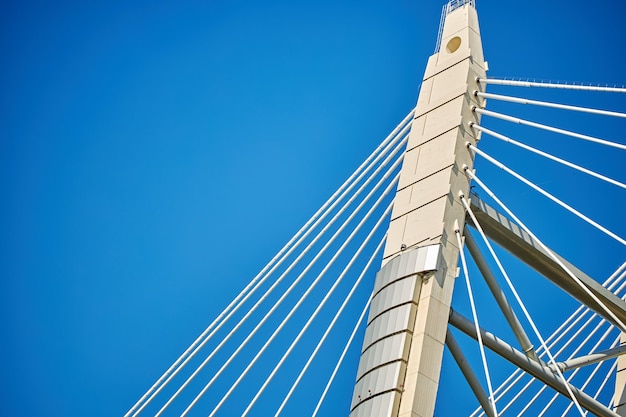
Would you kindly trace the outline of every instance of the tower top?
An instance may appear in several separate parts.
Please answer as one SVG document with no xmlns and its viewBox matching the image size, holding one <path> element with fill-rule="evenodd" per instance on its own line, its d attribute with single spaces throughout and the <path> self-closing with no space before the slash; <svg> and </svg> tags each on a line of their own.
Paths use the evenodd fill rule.
<svg viewBox="0 0 626 417">
<path fill-rule="evenodd" d="M 444 25 L 446 16 L 455 10 L 469 4 L 471 6 L 475 8 L 476 6 L 476 0 L 450 0 L 442 7 L 442 11 L 438 33 L 437 43 L 436 44 L 435 53 L 438 53 L 440 50 L 443 32 Z"/>
</svg>

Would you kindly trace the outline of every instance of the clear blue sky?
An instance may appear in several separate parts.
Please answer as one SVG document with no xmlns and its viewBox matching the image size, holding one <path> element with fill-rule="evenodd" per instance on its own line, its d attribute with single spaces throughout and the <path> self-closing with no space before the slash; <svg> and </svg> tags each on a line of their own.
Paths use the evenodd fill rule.
<svg viewBox="0 0 626 417">
<path fill-rule="evenodd" d="M 0 24 L 0 195 L 0 324 L 2 331 L 0 378 L 0 416 L 111 416 L 123 414 L 133 403 L 340 184 L 415 103 L 426 60 L 434 49 L 442 1 L 320 1 L 30 2 L 3 2 Z M 617 2 L 477 1 L 485 52 L 492 76 L 530 77 L 582 82 L 626 83 L 625 6 Z M 528 215 L 537 226 L 556 233 L 555 245 L 567 255 L 578 256 L 580 267 L 601 280 L 624 259 L 624 250 L 586 229 L 565 229 L 539 205 Z M 585 211 L 625 236 L 624 209 L 625 197 L 609 188 L 566 181 L 561 190 Z M 623 180 L 624 155 L 574 147 L 574 157 Z M 625 143 L 623 126 L 602 121 L 588 131 Z M 612 96 L 605 105 L 625 112 L 626 98 Z M 561 176 L 545 170 L 544 184 L 563 183 Z M 437 415 L 455 416 L 454 403 Z M 343 402 L 335 415 L 344 415 Z"/>
</svg>

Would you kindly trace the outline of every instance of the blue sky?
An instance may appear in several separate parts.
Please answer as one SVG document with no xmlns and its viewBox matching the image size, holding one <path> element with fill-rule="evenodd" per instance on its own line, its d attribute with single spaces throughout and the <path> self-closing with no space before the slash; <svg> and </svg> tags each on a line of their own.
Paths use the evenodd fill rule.
<svg viewBox="0 0 626 417">
<path fill-rule="evenodd" d="M 0 382 L 3 393 L 0 414 L 8 416 L 109 416 L 122 414 L 291 236 L 414 105 L 427 58 L 434 48 L 442 3 L 403 1 L 390 2 L 357 1 L 59 2 L 5 2 L 1 10 L 0 45 L 4 63 L 0 68 L 0 191 L 4 197 L 0 209 L 0 322 L 4 335 Z M 577 82 L 625 83 L 623 5 L 618 2 L 505 2 L 482 0 L 477 4 L 490 76 L 529 77 Z M 597 279 L 608 275 L 623 259 L 625 250 L 582 226 L 565 226 L 553 220 L 563 218 L 525 191 L 510 198 L 531 208 L 529 222 L 555 236 L 550 243 Z M 571 203 L 626 236 L 622 206 L 626 198 L 611 188 L 566 178 L 546 167 L 540 180 L 573 199 Z M 623 180 L 623 155 L 593 147 L 554 143 L 546 146 L 570 151 L 573 156 Z M 576 118 L 568 121 L 587 131 L 624 143 L 623 123 Z M 625 96 L 574 96 L 580 102 L 626 111 Z M 516 130 L 544 144 L 533 132 Z M 443 409 L 437 415 L 455 415 L 455 410 Z M 548 311 L 568 308 L 555 302 Z M 495 173 L 497 186 L 508 189 Z M 484 141 L 485 149 L 501 149 Z M 486 176 L 495 171 L 483 164 Z M 521 165 L 532 170 L 534 162 Z"/>
</svg>

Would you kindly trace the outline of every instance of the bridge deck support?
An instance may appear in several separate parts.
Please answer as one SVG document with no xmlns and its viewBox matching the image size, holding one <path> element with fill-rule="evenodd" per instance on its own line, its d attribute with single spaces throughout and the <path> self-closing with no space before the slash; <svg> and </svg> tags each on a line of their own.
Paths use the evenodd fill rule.
<svg viewBox="0 0 626 417">
<path fill-rule="evenodd" d="M 472 167 L 473 159 L 466 146 L 466 141 L 474 144 L 478 141 L 467 127 L 469 121 L 479 122 L 470 107 L 479 104 L 472 93 L 480 88 L 475 79 L 485 77 L 485 66 L 476 10 L 470 2 L 456 2 L 454 11 L 448 4 L 441 40 L 441 50 L 429 58 L 404 159 L 384 254 L 383 269 L 378 273 L 352 404 L 352 417 L 432 417 L 434 410 L 453 287 L 457 272 L 459 249 L 456 244 L 454 224 L 464 225 L 465 213 L 458 196 L 459 190 L 468 195 L 469 182 L 462 170 L 464 165 Z"/>
</svg>

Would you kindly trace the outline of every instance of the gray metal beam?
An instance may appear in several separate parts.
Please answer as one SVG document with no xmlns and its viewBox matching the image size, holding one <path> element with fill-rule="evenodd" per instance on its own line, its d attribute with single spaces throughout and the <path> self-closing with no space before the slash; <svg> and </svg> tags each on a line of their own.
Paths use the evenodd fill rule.
<svg viewBox="0 0 626 417">
<path fill-rule="evenodd" d="M 557 365 L 562 372 L 565 372 L 577 368 L 608 360 L 626 353 L 626 345 L 622 345 L 607 350 L 574 358 L 561 362 L 557 362 Z M 554 369 L 553 365 L 549 365 L 551 369 Z"/>
<path fill-rule="evenodd" d="M 535 240 L 512 221 L 479 199 L 476 195 L 471 196 L 471 208 L 484 231 L 489 238 L 534 269 L 572 296 L 612 323 L 617 325 L 610 315 L 565 272 L 543 249 Z M 613 313 L 622 321 L 626 323 L 626 303 L 583 272 L 552 251 L 567 268 L 583 282 L 607 307 Z M 471 218 L 467 215 L 466 222 L 474 226 Z"/>
<path fill-rule="evenodd" d="M 447 329 L 445 343 L 471 388 L 485 413 L 489 417 L 496 417 L 488 398 L 479 381 L 468 362 L 460 347 L 449 329 Z"/>
<path fill-rule="evenodd" d="M 517 317 L 511 307 L 505 295 L 479 249 L 470 231 L 466 228 L 464 232 L 466 246 L 475 262 L 496 301 L 504 315 L 525 354 L 532 359 L 539 362 L 538 358 L 532 344 L 529 339 Z"/>
<path fill-rule="evenodd" d="M 480 331 L 484 345 L 494 352 L 552 388 L 569 399 L 569 395 L 564 381 L 554 374 L 549 372 L 549 368 L 545 368 L 491 333 L 488 332 L 481 328 Z M 569 386 L 581 406 L 595 415 L 603 417 L 618 417 L 620 416 L 585 393 L 570 384 Z M 449 323 L 456 328 L 476 340 L 477 335 L 474 323 L 467 319 L 457 312 L 451 309 Z"/>
</svg>

